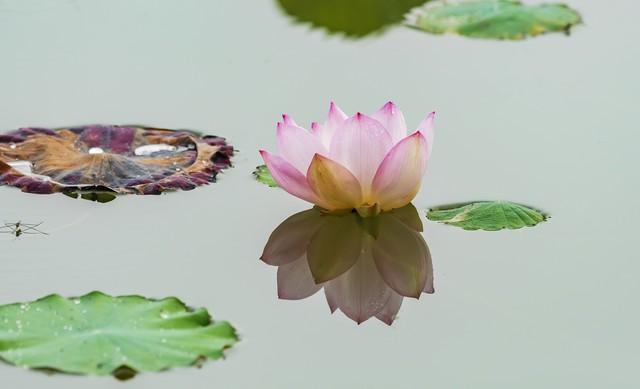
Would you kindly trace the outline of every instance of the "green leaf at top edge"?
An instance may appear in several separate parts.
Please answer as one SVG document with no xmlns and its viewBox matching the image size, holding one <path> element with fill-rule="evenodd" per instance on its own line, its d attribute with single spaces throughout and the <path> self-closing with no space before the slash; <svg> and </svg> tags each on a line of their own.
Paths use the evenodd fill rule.
<svg viewBox="0 0 640 389">
<path fill-rule="evenodd" d="M 329 34 L 338 34 L 355 39 L 382 33 L 388 27 L 401 23 L 405 14 L 413 8 L 423 4 L 429 0 L 276 0 L 282 10 L 297 22 L 309 24 L 315 28 L 321 28 Z"/>
<path fill-rule="evenodd" d="M 563 4 L 549 4 L 527 5 L 517 0 L 470 0 L 448 1 L 439 0 L 428 2 L 425 6 L 414 9 L 407 17 L 407 26 L 435 34 L 443 34 L 447 33 L 476 38 L 518 40 L 551 32 L 569 32 L 570 28 L 582 22 L 582 18 L 578 12 Z"/>
<path fill-rule="evenodd" d="M 505 229 L 518 229 L 524 227 L 532 227 L 548 219 L 548 216 L 539 211 L 529 207 L 511 202 L 505 201 L 482 201 L 476 202 L 438 207 L 427 211 L 427 218 L 432 221 L 435 221 L 459 227 L 468 230 L 476 230 L 495 231 Z"/>
<path fill-rule="evenodd" d="M 93 292 L 79 298 L 65 298 L 58 295 L 51 295 L 30 303 L 18 303 L 0 306 L 0 359 L 17 366 L 50 370 L 74 374 L 113 375 L 117 378 L 131 378 L 133 374 L 140 372 L 154 372 L 176 367 L 191 366 L 205 359 L 217 359 L 223 356 L 223 350 L 235 344 L 238 339 L 234 328 L 225 321 L 213 322 L 206 309 L 191 309 L 175 297 L 156 300 L 135 296 L 114 297 L 98 292 Z"/>
<path fill-rule="evenodd" d="M 277 182 L 273 178 L 266 165 L 261 165 L 256 167 L 256 169 L 253 173 L 256 180 L 270 187 L 278 187 Z"/>
</svg>

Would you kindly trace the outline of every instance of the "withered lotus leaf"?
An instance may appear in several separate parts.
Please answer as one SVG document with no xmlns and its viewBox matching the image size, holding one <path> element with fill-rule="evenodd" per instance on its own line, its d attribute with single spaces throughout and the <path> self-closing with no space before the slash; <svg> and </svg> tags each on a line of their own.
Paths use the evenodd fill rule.
<svg viewBox="0 0 640 389">
<path fill-rule="evenodd" d="M 214 182 L 219 171 L 230 167 L 230 159 L 233 154 L 233 147 L 223 138 L 215 136 L 201 136 L 191 131 L 162 129 L 138 126 L 93 125 L 71 128 L 54 129 L 38 128 L 23 128 L 0 135 L 0 185 L 16 186 L 25 192 L 41 194 L 90 192 L 107 190 L 119 194 L 159 194 L 168 190 L 190 190 L 202 185 Z"/>
</svg>

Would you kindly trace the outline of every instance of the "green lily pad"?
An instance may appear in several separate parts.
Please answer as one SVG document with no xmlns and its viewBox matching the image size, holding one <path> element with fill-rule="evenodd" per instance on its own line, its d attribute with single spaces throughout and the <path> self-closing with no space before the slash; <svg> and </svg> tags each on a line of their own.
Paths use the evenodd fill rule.
<svg viewBox="0 0 640 389">
<path fill-rule="evenodd" d="M 277 183 L 273 178 L 266 165 L 261 165 L 256 167 L 256 169 L 253 173 L 253 174 L 257 181 L 258 181 L 269 186 L 270 187 L 278 187 Z"/>
<path fill-rule="evenodd" d="M 323 28 L 330 34 L 339 33 L 351 38 L 359 38 L 384 31 L 386 27 L 402 22 L 405 14 L 413 8 L 424 4 L 427 0 L 276 0 L 284 11 L 298 22 L 309 23 L 314 27 Z"/>
<path fill-rule="evenodd" d="M 478 38 L 518 40 L 550 32 L 569 32 L 571 27 L 580 23 L 582 19 L 579 13 L 563 4 L 550 4 L 526 5 L 518 0 L 479 0 L 445 1 L 431 1 L 424 6 L 413 11 L 408 17 L 408 26 L 436 34 L 449 33 Z"/>
<path fill-rule="evenodd" d="M 463 228 L 466 230 L 478 230 L 495 231 L 505 229 L 518 229 L 526 226 L 531 227 L 547 220 L 548 216 L 539 211 L 520 204 L 504 201 L 484 201 L 464 204 L 459 204 L 431 209 L 427 212 L 427 219 Z"/>
<path fill-rule="evenodd" d="M 175 367 L 191 366 L 207 358 L 217 359 L 223 356 L 223 350 L 235 344 L 238 338 L 233 327 L 227 321 L 213 322 L 207 310 L 203 308 L 192 310 L 174 296 L 157 301 L 138 296 L 113 297 L 99 292 L 93 292 L 81 297 L 69 299 L 56 295 L 51 295 L 30 303 L 19 303 L 0 306 L 0 358 L 9 363 L 23 367 L 45 369 L 76 374 L 107 375 L 112 374 L 120 378 L 129 378 L 138 372 L 153 372 Z"/>
</svg>

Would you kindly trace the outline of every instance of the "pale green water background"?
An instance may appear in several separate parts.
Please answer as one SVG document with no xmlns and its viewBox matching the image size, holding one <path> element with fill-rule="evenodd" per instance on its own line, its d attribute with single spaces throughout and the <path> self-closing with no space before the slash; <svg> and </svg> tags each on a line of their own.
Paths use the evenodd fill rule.
<svg viewBox="0 0 640 389">
<path fill-rule="evenodd" d="M 151 297 L 178 296 L 191 305 L 207 307 L 215 317 L 232 321 L 243 338 L 224 361 L 206 363 L 203 368 L 141 375 L 131 381 L 43 374 L 0 364 L 0 388 L 37 388 L 349 388 L 638 388 L 640 265 L 637 249 L 639 133 L 638 128 L 640 5 L 633 1 L 569 1 L 587 20 L 570 38 L 558 34 L 518 43 L 431 36 L 400 27 L 363 41 L 347 41 L 292 24 L 271 1 L 13 1 L 0 1 L 0 128 L 4 131 L 23 126 L 60 126 L 93 123 L 136 123 L 174 128 L 192 128 L 225 136 L 239 149 L 234 166 L 210 187 L 158 197 L 126 197 L 105 205 L 58 196 L 26 195 L 13 188 L 0 188 L 0 220 L 40 222 L 51 236 L 0 237 L 0 303 L 31 300 L 53 292 L 76 296 L 96 289 L 113 294 L 140 294 Z M 554 215 L 551 221 L 533 229 L 495 233 L 470 232 L 426 222 L 425 236 L 434 260 L 436 294 L 405 302 L 392 328 L 374 320 L 358 326 L 340 313 L 330 315 L 322 293 L 301 302 L 277 301 L 275 270 L 257 260 L 271 230 L 290 214 L 308 208 L 302 201 L 252 181 L 251 171 L 259 162 L 258 148 L 275 149 L 275 123 L 284 111 L 301 123 L 322 119 L 332 98 L 348 112 L 372 112 L 390 98 L 397 102 L 412 127 L 430 110 L 438 110 L 436 144 L 423 189 L 414 203 L 418 208 L 464 200 L 507 199 L 537 206 Z"/>
</svg>

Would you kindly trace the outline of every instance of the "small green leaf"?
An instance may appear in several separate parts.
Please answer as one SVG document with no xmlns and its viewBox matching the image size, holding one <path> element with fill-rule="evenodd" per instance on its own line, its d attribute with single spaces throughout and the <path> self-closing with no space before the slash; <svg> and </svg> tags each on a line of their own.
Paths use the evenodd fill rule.
<svg viewBox="0 0 640 389">
<path fill-rule="evenodd" d="M 341 34 L 350 38 L 361 38 L 365 36 L 382 32 L 385 28 L 402 22 L 405 14 L 414 7 L 424 4 L 427 0 L 277 0 L 283 10 L 298 22 L 309 23 L 314 27 L 325 29 L 330 34 Z"/>
<path fill-rule="evenodd" d="M 267 165 L 261 165 L 256 167 L 256 169 L 253 173 L 257 181 L 258 181 L 269 186 L 270 187 L 278 187 L 278 185 L 271 175 L 271 174 L 266 166 Z"/>
<path fill-rule="evenodd" d="M 541 212 L 523 205 L 504 201 L 483 201 L 464 204 L 458 204 L 450 206 L 444 206 L 429 210 L 426 217 L 430 220 L 440 222 L 462 228 L 466 230 L 478 230 L 495 231 L 503 229 L 518 229 L 527 226 L 531 227 L 547 220 L 547 216 Z"/>
<path fill-rule="evenodd" d="M 234 329 L 227 321 L 213 322 L 206 309 L 189 309 L 178 299 L 171 297 L 160 300 L 153 300 L 138 296 L 113 297 L 99 292 L 94 292 L 81 297 L 69 299 L 56 295 L 51 295 L 30 303 L 19 303 L 0 306 L 0 358 L 11 364 L 24 367 L 54 370 L 73 374 L 112 375 L 122 378 L 129 378 L 137 372 L 159 371 L 174 367 L 191 366 L 206 358 L 215 359 L 222 357 L 223 350 L 235 344 L 238 339 Z"/>
<path fill-rule="evenodd" d="M 563 4 L 524 5 L 520 0 L 479 0 L 445 1 L 439 0 L 430 2 L 424 6 L 413 11 L 408 17 L 407 23 L 411 27 L 435 34 L 451 33 L 476 38 L 520 40 L 530 36 L 534 36 L 550 32 L 568 32 L 572 26 L 579 24 L 582 20 L 580 14 L 576 11 Z"/>
</svg>

